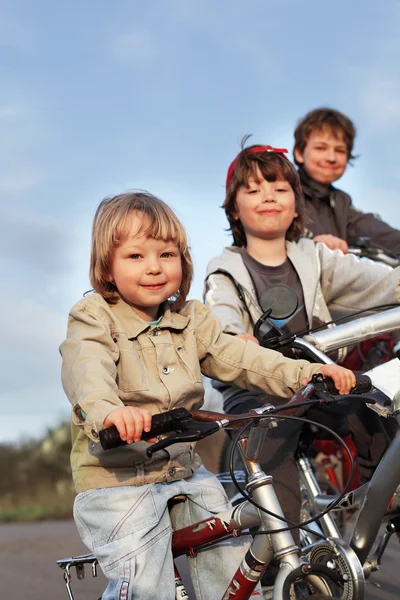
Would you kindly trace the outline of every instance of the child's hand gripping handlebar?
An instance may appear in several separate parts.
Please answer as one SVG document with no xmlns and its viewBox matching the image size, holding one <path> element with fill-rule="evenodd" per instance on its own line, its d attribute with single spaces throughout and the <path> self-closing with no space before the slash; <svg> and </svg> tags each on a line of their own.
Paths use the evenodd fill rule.
<svg viewBox="0 0 400 600">
<path fill-rule="evenodd" d="M 252 412 L 239 415 L 228 415 L 211 411 L 199 410 L 190 411 L 184 408 L 179 408 L 153 416 L 151 431 L 142 433 L 142 440 L 147 440 L 159 435 L 170 434 L 148 447 L 146 453 L 150 457 L 157 451 L 165 448 L 172 444 L 180 442 L 190 442 L 197 441 L 214 433 L 222 428 L 234 429 L 241 428 L 252 420 L 256 425 L 260 420 L 260 415 Z M 288 414 L 298 413 L 300 409 L 316 402 L 323 403 L 336 402 L 347 397 L 331 397 L 338 392 L 334 387 L 332 380 L 318 374 L 313 376 L 312 381 L 297 392 L 288 403 L 277 408 L 269 406 L 269 414 L 282 411 Z M 117 427 L 113 426 L 100 432 L 100 441 L 104 450 L 109 450 L 127 444 L 120 438 Z M 370 378 L 365 375 L 359 375 L 356 386 L 351 390 L 351 394 L 361 394 L 370 392 L 372 387 Z M 308 400 L 312 395 L 317 396 L 317 400 Z M 374 402 L 373 398 L 364 400 Z"/>
<path fill-rule="evenodd" d="M 335 387 L 332 379 L 328 378 L 323 378 L 322 375 L 318 373 L 312 377 L 312 384 L 316 392 L 320 392 L 325 393 L 332 395 L 338 395 L 339 393 Z M 370 378 L 368 375 L 360 374 L 356 374 L 356 384 L 350 391 L 350 395 L 355 394 L 363 394 L 371 392 L 372 388 L 372 383 Z"/>
<path fill-rule="evenodd" d="M 223 425 L 218 421 L 203 422 L 194 420 L 191 412 L 184 408 L 180 408 L 152 416 L 152 425 L 150 431 L 142 433 L 142 440 L 147 440 L 163 434 L 170 433 L 167 437 L 158 441 L 146 449 L 147 456 L 151 457 L 153 453 L 166 447 L 173 443 L 197 441 L 219 430 Z M 127 444 L 120 438 L 117 427 L 113 426 L 100 432 L 100 442 L 104 450 L 112 449 Z"/>
</svg>

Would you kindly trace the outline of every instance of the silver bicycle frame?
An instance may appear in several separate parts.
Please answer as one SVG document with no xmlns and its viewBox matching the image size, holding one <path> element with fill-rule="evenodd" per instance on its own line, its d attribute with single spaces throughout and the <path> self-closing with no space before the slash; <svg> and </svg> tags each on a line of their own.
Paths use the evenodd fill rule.
<svg viewBox="0 0 400 600">
<path fill-rule="evenodd" d="M 248 435 L 243 435 L 239 441 L 239 450 L 248 475 L 248 480 L 246 488 L 258 505 L 267 508 L 274 516 L 256 508 L 261 525 L 258 532 L 276 530 L 287 527 L 287 523 L 279 501 L 273 487 L 273 477 L 265 474 L 259 464 L 260 453 L 264 445 L 268 430 L 276 426 L 276 421 L 266 420 L 266 427 L 252 427 Z M 284 584 L 289 573 L 301 565 L 299 548 L 295 543 L 291 531 L 287 530 L 272 534 L 270 538 L 270 546 L 265 543 L 264 534 L 256 536 L 251 545 L 251 550 L 255 557 L 260 557 L 267 566 L 273 557 L 281 563 L 274 585 L 273 600 L 284 600 L 283 593 Z M 323 594 L 327 591 L 326 582 L 318 577 L 310 576 L 310 580 L 318 591 Z M 248 516 L 253 514 L 247 502 L 237 507 L 238 517 L 247 506 Z M 253 410 L 259 414 L 267 414 L 272 405 Z M 242 527 L 246 525 L 246 519 L 240 521 Z"/>
<path fill-rule="evenodd" d="M 400 307 L 385 311 L 364 317 L 359 318 L 347 323 L 341 324 L 304 336 L 304 341 L 308 342 L 322 353 L 324 353 L 358 343 L 371 338 L 379 334 L 388 333 L 400 328 Z M 320 353 L 317 358 L 320 358 Z"/>
<path fill-rule="evenodd" d="M 344 510 L 350 508 L 360 508 L 351 534 L 349 545 L 355 552 L 368 575 L 371 564 L 370 555 L 391 498 L 400 481 L 400 430 L 389 446 L 369 483 L 347 494 L 333 510 Z M 333 362 L 324 354 L 326 352 L 357 343 L 380 334 L 400 329 L 400 307 L 362 318 L 305 336 L 303 340 L 295 338 L 294 346 L 302 349 L 314 359 L 327 364 Z M 329 508 L 335 497 L 323 495 L 306 457 L 300 457 L 298 464 L 301 478 L 317 513 Z M 320 519 L 325 534 L 334 537 L 341 537 L 332 517 L 329 513 Z M 387 415 L 395 417 L 400 427 L 400 394 L 395 394 Z"/>
</svg>

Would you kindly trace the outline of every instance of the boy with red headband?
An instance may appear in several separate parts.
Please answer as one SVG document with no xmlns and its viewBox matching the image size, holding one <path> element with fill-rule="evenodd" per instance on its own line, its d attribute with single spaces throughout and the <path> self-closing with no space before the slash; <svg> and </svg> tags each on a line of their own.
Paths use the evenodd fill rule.
<svg viewBox="0 0 400 600">
<path fill-rule="evenodd" d="M 300 180 L 294 167 L 284 155 L 286 150 L 262 146 L 251 146 L 243 149 L 229 167 L 226 185 L 226 197 L 223 204 L 233 237 L 233 246 L 224 249 L 221 255 L 209 262 L 205 286 L 205 301 L 219 319 L 224 331 L 258 343 L 253 333 L 255 325 L 265 310 L 264 294 L 278 284 L 284 284 L 297 301 L 297 308 L 289 318 L 280 320 L 279 327 L 290 334 L 304 331 L 318 323 L 331 321 L 331 311 L 347 314 L 381 303 L 400 302 L 400 268 L 392 270 L 371 261 L 363 261 L 352 255 L 330 250 L 326 245 L 302 237 L 304 225 L 304 207 Z M 263 450 L 262 465 L 267 474 L 273 474 L 277 493 L 286 515 L 291 521 L 300 522 L 300 492 L 294 459 L 301 428 L 298 422 L 284 420 L 270 435 Z M 350 416 L 348 425 L 353 434 L 359 453 L 358 460 L 362 475 L 369 478 L 386 448 L 386 439 L 376 421 L 378 417 L 363 406 L 359 414 Z M 267 400 L 264 394 L 220 384 L 219 388 L 223 395 L 224 409 L 227 413 L 240 413 L 263 405 Z M 327 423 L 328 415 L 323 411 L 311 408 L 308 417 Z M 338 414 L 328 423 L 336 430 L 338 425 Z M 278 397 L 268 397 L 273 404 L 278 405 L 283 401 Z"/>
</svg>

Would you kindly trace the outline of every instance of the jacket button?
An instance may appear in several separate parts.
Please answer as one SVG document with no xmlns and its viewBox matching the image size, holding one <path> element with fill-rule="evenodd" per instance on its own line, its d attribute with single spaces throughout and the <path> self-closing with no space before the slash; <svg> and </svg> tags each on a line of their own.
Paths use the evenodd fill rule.
<svg viewBox="0 0 400 600">
<path fill-rule="evenodd" d="M 163 374 L 167 374 L 166 375 L 170 373 L 170 371 L 169 367 L 165 366 L 162 369 Z"/>
<path fill-rule="evenodd" d="M 175 474 L 176 470 L 176 468 L 175 467 L 171 467 L 168 472 L 169 472 L 169 475 L 172 476 Z"/>
</svg>

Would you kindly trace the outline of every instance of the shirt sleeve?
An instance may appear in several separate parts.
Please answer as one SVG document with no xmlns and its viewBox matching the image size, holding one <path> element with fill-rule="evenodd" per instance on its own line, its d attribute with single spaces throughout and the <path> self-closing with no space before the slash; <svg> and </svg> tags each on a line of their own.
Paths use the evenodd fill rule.
<svg viewBox="0 0 400 600">
<path fill-rule="evenodd" d="M 240 338 L 223 333 L 217 318 L 212 314 L 211 310 L 198 303 L 198 307 L 196 323 L 196 336 L 199 357 L 202 373 L 208 377 L 236 385 L 241 388 L 252 390 L 260 390 L 281 397 L 289 397 L 300 388 L 304 379 L 311 378 L 312 374 L 319 372 L 321 365 L 313 364 L 303 360 L 292 360 L 275 351 L 263 348 L 251 341 L 246 341 Z"/>
<path fill-rule="evenodd" d="M 205 283 L 205 288 L 204 299 L 206 306 L 210 307 L 220 323 L 223 331 L 235 335 L 248 332 L 245 325 L 244 316 L 245 309 L 234 284 L 228 277 L 221 273 L 213 273 L 207 279 Z"/>
<path fill-rule="evenodd" d="M 324 245 L 316 243 L 316 249 L 319 255 L 321 267 L 321 288 L 326 303 L 330 311 L 336 311 L 346 314 L 359 310 L 368 309 L 378 304 L 395 303 L 400 302 L 400 268 L 392 268 L 368 259 L 360 259 L 351 254 L 344 255 L 340 250 L 331 250 Z"/>
<path fill-rule="evenodd" d="M 65 392 L 73 408 L 73 422 L 79 427 L 94 441 L 98 441 L 98 432 L 104 428 L 104 419 L 114 408 L 124 406 L 118 395 L 116 362 L 119 356 L 118 346 L 113 341 L 109 324 L 82 306 L 77 305 L 71 311 L 69 316 L 67 337 L 60 347 L 62 358 L 62 381 Z"/>
<path fill-rule="evenodd" d="M 374 247 L 379 247 L 389 253 L 400 257 L 400 231 L 393 228 L 383 221 L 376 215 L 372 213 L 363 213 L 351 205 L 348 211 L 347 236 L 347 240 L 350 245 L 355 245 L 359 237 L 369 237 Z"/>
</svg>

